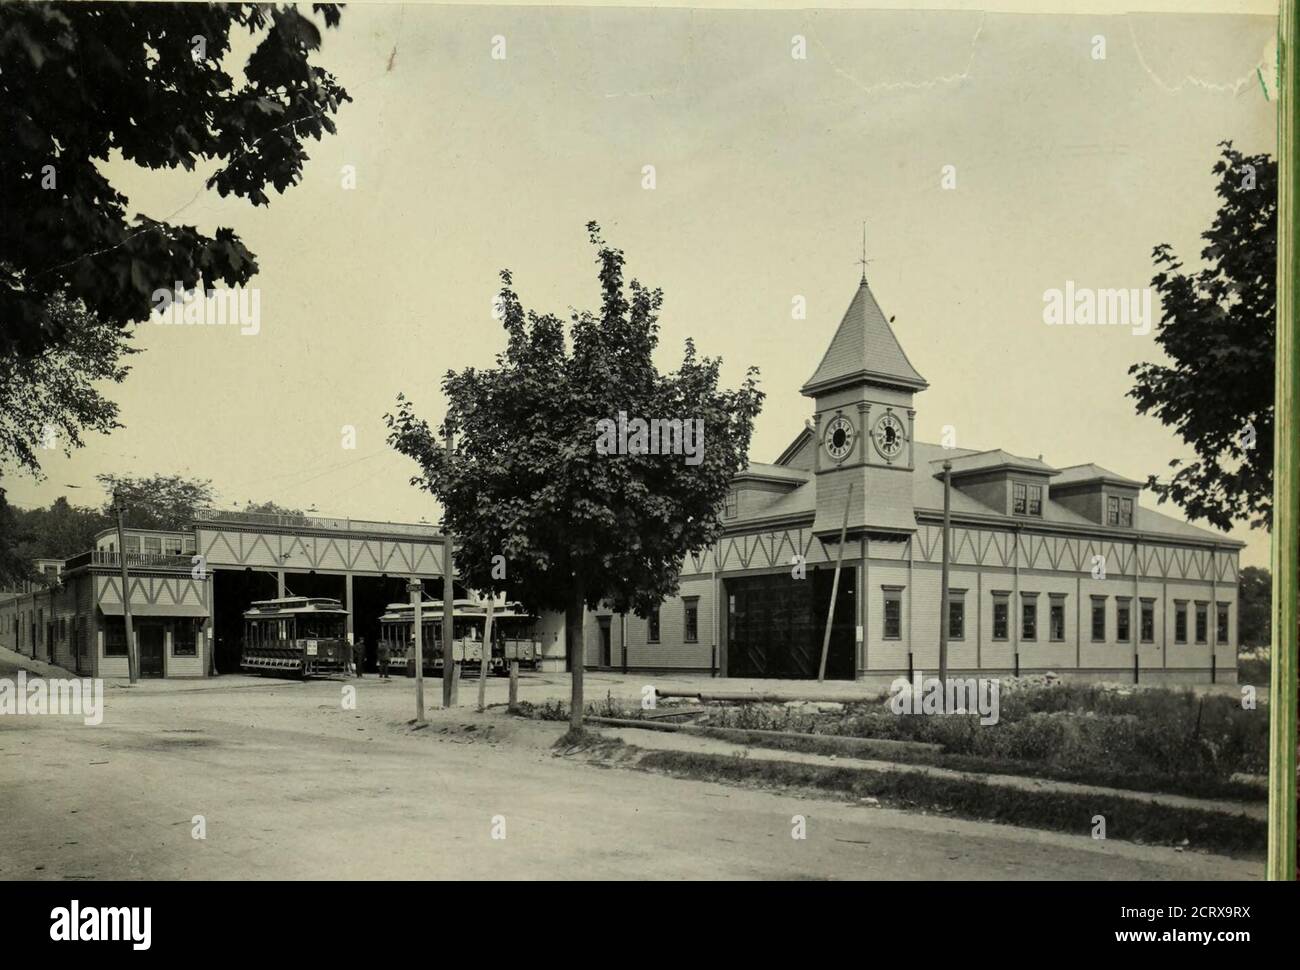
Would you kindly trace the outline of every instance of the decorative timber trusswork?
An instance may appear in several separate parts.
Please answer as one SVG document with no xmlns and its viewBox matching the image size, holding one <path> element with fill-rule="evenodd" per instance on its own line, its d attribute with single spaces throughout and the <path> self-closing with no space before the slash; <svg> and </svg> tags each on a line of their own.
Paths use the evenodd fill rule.
<svg viewBox="0 0 1300 970">
<path fill-rule="evenodd" d="M 209 568 L 247 567 L 379 575 L 407 575 L 438 576 L 442 574 L 442 545 L 440 539 L 404 538 L 359 535 L 317 534 L 200 526 L 196 528 L 198 552 L 203 555 Z"/>
</svg>

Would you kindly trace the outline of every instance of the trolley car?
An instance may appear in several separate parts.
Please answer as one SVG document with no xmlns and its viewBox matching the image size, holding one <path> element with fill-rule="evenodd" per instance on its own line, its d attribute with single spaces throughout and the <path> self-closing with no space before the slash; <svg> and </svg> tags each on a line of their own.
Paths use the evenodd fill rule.
<svg viewBox="0 0 1300 970">
<path fill-rule="evenodd" d="M 507 674 L 510 660 L 519 660 L 522 666 L 537 667 L 541 647 L 534 634 L 535 618 L 520 609 L 518 603 L 507 603 L 504 610 L 494 610 L 489 669 L 496 675 Z M 486 606 L 465 599 L 453 601 L 453 658 L 464 669 L 473 673 L 481 669 L 484 634 L 486 623 Z M 390 669 L 405 669 L 410 675 L 414 673 L 413 609 L 409 602 L 390 603 L 381 617 L 381 640 L 387 645 Z M 421 627 L 423 668 L 425 673 L 440 676 L 443 668 L 442 635 L 442 601 L 432 601 L 422 605 Z"/>
<path fill-rule="evenodd" d="M 288 597 L 254 602 L 244 614 L 245 630 L 241 656 L 241 668 L 251 671 L 281 673 L 306 678 L 313 675 L 347 672 L 351 650 L 346 637 L 347 611 L 337 598 Z"/>
</svg>

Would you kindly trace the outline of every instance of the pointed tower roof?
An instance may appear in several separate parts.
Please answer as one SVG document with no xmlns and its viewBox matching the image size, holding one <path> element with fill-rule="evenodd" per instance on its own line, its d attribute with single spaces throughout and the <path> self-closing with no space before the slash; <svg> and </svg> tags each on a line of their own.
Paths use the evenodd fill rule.
<svg viewBox="0 0 1300 970">
<path fill-rule="evenodd" d="M 815 373 L 801 389 L 801 393 L 810 397 L 822 392 L 864 381 L 919 390 L 929 385 L 910 363 L 864 277 Z"/>
</svg>

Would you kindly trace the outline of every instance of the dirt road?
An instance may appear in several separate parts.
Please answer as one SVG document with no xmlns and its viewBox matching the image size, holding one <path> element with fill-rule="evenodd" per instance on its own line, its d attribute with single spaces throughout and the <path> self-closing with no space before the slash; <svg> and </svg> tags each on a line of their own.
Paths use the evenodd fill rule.
<svg viewBox="0 0 1300 970">
<path fill-rule="evenodd" d="M 108 685 L 104 723 L 86 727 L 78 717 L 0 716 L 0 878 L 95 879 L 440 878 L 783 879 L 1253 879 L 1262 877 L 1262 863 L 921 815 L 830 800 L 810 799 L 599 767 L 555 755 L 549 747 L 564 725 L 511 719 L 502 712 L 432 711 L 427 729 L 411 730 L 411 681 L 291 682 L 225 677 L 205 682 L 146 682 L 136 688 Z M 807 839 L 791 838 L 793 815 L 807 817 Z M 347 708 L 347 687 L 357 687 L 355 710 Z M 431 680 L 427 697 L 436 704 L 440 682 Z M 472 704 L 474 683 L 465 682 L 461 697 Z M 494 681 L 489 700 L 499 700 L 505 685 Z M 207 838 L 193 837 L 201 820 Z"/>
</svg>

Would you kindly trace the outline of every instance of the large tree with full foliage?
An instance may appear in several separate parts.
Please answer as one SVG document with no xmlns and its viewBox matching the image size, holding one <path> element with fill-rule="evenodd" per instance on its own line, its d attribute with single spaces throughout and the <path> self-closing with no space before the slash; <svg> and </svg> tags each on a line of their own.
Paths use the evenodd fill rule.
<svg viewBox="0 0 1300 970">
<path fill-rule="evenodd" d="M 595 224 L 587 225 L 595 249 L 601 300 L 597 311 L 573 311 L 568 326 L 556 315 L 524 310 L 508 270 L 501 273 L 500 302 L 507 345 L 490 370 L 449 371 L 441 383 L 450 406 L 440 430 L 453 433 L 457 444 L 450 459 L 427 423 L 403 395 L 388 420 L 391 444 L 421 466 L 412 483 L 430 491 L 443 506 L 443 525 L 456 539 L 456 567 L 471 588 L 508 591 L 533 612 L 564 610 L 572 679 L 571 724 L 582 727 L 583 610 L 601 603 L 643 615 L 677 590 L 682 559 L 711 546 L 721 535 L 720 508 L 733 475 L 745 465 L 754 420 L 764 399 L 752 368 L 739 390 L 719 389 L 719 359 L 699 356 L 689 340 L 678 369 L 662 374 L 654 363 L 663 293 L 624 279 L 624 253 L 604 243 Z M 600 421 L 616 419 L 620 412 L 632 417 L 703 421 L 705 434 L 700 464 L 688 464 L 681 454 L 599 454 Z"/>
<path fill-rule="evenodd" d="M 1136 383 L 1129 393 L 1140 413 L 1155 415 L 1195 451 L 1197 459 L 1187 465 L 1177 458 L 1168 463 L 1173 472 L 1167 480 L 1152 474 L 1147 484 L 1161 502 L 1172 499 L 1191 519 L 1204 519 L 1225 531 L 1237 520 L 1248 519 L 1253 527 L 1271 525 L 1272 495 L 1277 203 L 1277 163 L 1266 154 L 1245 155 L 1225 141 L 1213 170 L 1220 207 L 1204 238 L 1200 269 L 1187 269 L 1168 243 L 1156 246 L 1152 254 L 1158 271 L 1152 281 L 1164 308 L 1154 336 L 1169 362 L 1137 364 L 1130 368 Z"/>
<path fill-rule="evenodd" d="M 349 96 L 330 74 L 309 59 L 321 44 L 321 30 L 310 15 L 291 5 L 254 4 L 0 3 L 0 183 L 5 215 L 0 222 L 0 354 L 30 356 L 67 340 L 72 322 L 49 313 L 48 300 L 58 295 L 80 302 L 101 320 L 121 326 L 149 318 L 155 290 L 223 282 L 230 286 L 246 283 L 258 269 L 255 257 L 229 227 L 208 235 L 191 226 L 128 213 L 128 199 L 105 178 L 100 165 L 118 157 L 152 170 L 216 163 L 204 184 L 224 196 L 234 193 L 256 205 L 269 203 L 268 188 L 283 192 L 300 179 L 307 156 L 302 142 L 335 130 L 331 116 Z M 259 39 L 238 80 L 227 73 L 231 34 L 242 30 Z M 341 13 L 332 3 L 312 7 L 326 26 L 338 25 Z"/>
</svg>

